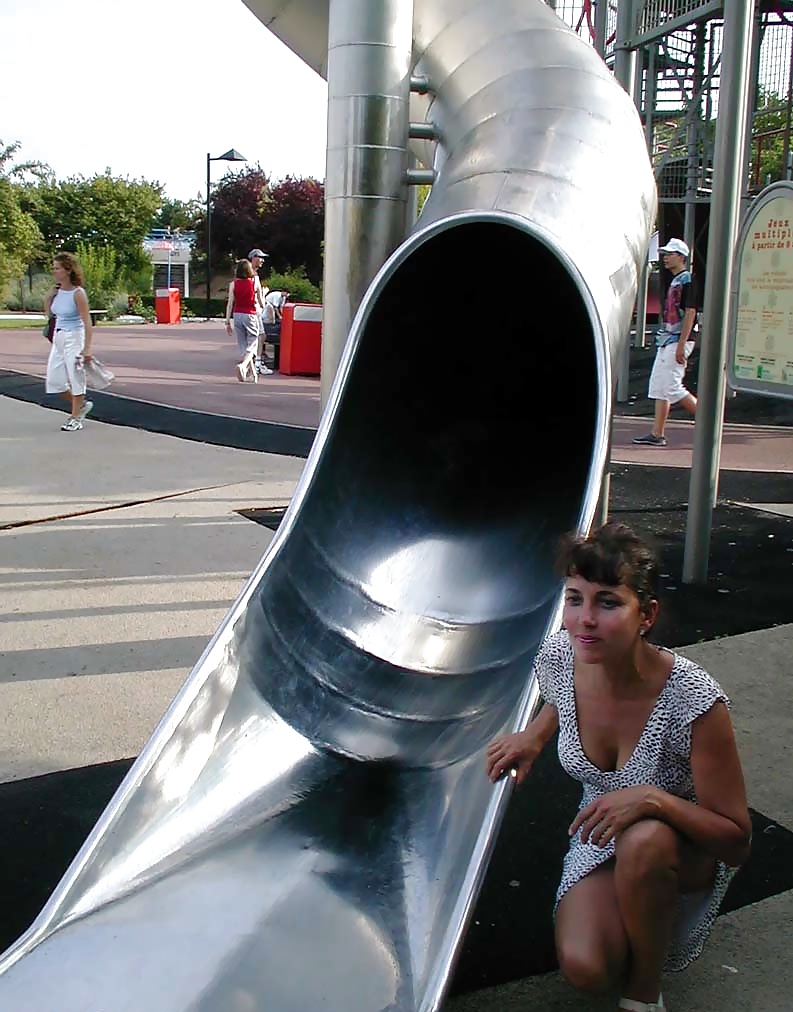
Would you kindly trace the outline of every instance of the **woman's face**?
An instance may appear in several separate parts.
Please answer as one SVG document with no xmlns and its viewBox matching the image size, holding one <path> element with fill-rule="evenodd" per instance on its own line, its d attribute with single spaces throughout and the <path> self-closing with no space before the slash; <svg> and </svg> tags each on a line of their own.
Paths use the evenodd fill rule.
<svg viewBox="0 0 793 1012">
<path fill-rule="evenodd" d="M 52 266 L 52 272 L 56 283 L 62 284 L 68 284 L 70 280 L 70 272 L 58 261 L 54 259 Z"/>
<path fill-rule="evenodd" d="M 612 586 L 590 582 L 579 576 L 571 576 L 566 579 L 564 600 L 563 623 L 569 634 L 577 658 L 586 663 L 618 662 L 632 654 L 642 634 L 651 627 L 657 613 L 657 602 L 651 602 L 647 610 L 643 611 L 636 593 L 625 585 Z"/>
</svg>

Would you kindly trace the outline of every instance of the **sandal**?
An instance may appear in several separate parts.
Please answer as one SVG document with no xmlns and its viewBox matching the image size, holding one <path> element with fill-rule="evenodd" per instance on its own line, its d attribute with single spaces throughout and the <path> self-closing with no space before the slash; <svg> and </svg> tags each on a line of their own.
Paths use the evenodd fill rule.
<svg viewBox="0 0 793 1012">
<path fill-rule="evenodd" d="M 625 1012 L 663 1012 L 666 1008 L 663 1002 L 663 995 L 659 994 L 658 1001 L 653 1003 L 646 1003 L 628 998 L 621 998 L 618 1006 L 618 1010 L 625 1010 Z"/>
</svg>

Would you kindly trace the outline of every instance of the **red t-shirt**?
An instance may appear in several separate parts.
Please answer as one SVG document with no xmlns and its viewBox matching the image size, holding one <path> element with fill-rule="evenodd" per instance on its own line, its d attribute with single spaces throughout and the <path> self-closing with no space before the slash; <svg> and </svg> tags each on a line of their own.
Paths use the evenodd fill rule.
<svg viewBox="0 0 793 1012">
<path fill-rule="evenodd" d="M 234 279 L 234 292 L 233 313 L 253 314 L 256 312 L 255 297 L 255 286 L 253 278 Z"/>
</svg>

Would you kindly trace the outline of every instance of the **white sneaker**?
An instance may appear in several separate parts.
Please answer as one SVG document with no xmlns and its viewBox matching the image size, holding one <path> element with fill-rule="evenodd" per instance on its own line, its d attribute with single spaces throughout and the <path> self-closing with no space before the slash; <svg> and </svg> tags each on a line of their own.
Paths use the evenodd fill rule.
<svg viewBox="0 0 793 1012">
<path fill-rule="evenodd" d="M 86 418 L 88 414 L 93 410 L 94 404 L 91 400 L 85 400 L 79 415 L 79 417 L 81 420 Z"/>
<path fill-rule="evenodd" d="M 259 375 L 270 375 L 275 371 L 271 369 L 263 364 L 262 364 L 259 370 Z"/>
<path fill-rule="evenodd" d="M 70 416 L 67 420 L 61 427 L 61 431 L 74 431 L 81 430 L 83 426 L 81 419 L 77 417 Z"/>
</svg>

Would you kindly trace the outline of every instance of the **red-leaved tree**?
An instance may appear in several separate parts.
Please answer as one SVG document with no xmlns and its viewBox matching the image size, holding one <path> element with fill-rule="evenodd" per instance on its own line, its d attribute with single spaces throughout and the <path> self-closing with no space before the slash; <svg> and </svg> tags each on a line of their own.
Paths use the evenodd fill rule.
<svg viewBox="0 0 793 1012">
<path fill-rule="evenodd" d="M 264 171 L 258 166 L 237 173 L 227 173 L 213 189 L 211 199 L 211 257 L 213 270 L 228 270 L 233 260 L 246 256 L 250 249 L 259 246 L 271 255 L 267 266 L 279 272 L 303 265 L 311 282 L 321 284 L 322 268 L 322 244 L 324 229 L 324 185 L 313 178 L 288 177 L 273 185 Z M 206 250 L 206 223 L 203 217 L 197 224 L 197 250 L 204 255 Z"/>
<path fill-rule="evenodd" d="M 265 249 L 271 255 L 270 264 L 276 271 L 286 271 L 289 267 L 305 266 L 307 276 L 315 284 L 320 285 L 322 277 L 322 244 L 324 232 L 324 185 L 315 179 L 287 176 L 284 180 L 272 185 L 264 197 L 261 219 Z"/>
</svg>

